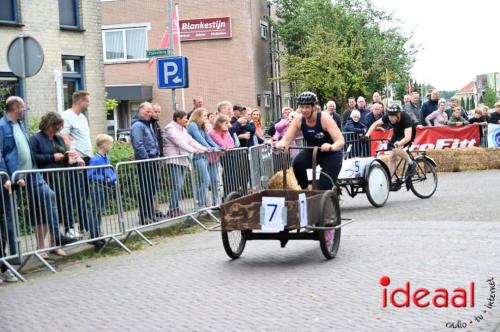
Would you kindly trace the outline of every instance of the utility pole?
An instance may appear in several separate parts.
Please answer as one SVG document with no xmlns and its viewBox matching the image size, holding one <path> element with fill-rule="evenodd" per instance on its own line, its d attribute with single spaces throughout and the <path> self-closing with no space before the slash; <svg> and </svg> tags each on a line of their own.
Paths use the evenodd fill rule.
<svg viewBox="0 0 500 332">
<path fill-rule="evenodd" d="M 173 4 L 173 0 L 167 0 L 167 11 L 168 17 L 169 39 L 169 48 L 172 49 L 172 56 L 175 52 L 175 48 L 173 36 L 173 9 L 174 11 Z M 174 113 L 177 109 L 176 96 L 175 89 L 172 89 L 172 108 Z"/>
</svg>

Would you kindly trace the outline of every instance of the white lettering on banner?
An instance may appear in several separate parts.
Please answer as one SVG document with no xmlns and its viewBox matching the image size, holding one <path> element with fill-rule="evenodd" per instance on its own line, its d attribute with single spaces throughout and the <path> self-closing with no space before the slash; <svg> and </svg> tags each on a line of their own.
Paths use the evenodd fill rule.
<svg viewBox="0 0 500 332">
<path fill-rule="evenodd" d="M 417 144 L 413 143 L 409 150 L 412 151 L 423 151 L 433 149 L 439 150 L 447 148 L 455 149 L 456 148 L 468 148 L 476 146 L 476 139 L 466 139 L 462 140 L 456 139 L 437 139 L 436 144 L 430 143 Z M 378 149 L 383 150 L 387 149 L 387 143 L 382 143 Z M 388 152 L 386 150 L 386 155 Z"/>
<path fill-rule="evenodd" d="M 200 23 L 192 23 L 184 22 L 181 27 L 182 30 L 191 30 L 212 29 L 224 29 L 226 25 L 226 22 L 219 20 L 217 20 L 217 21 L 209 23 L 205 23 L 201 20 Z"/>
</svg>

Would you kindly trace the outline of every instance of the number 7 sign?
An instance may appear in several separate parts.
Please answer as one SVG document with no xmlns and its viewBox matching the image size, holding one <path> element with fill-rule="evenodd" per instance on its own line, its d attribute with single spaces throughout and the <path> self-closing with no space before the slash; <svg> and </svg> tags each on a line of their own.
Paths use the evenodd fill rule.
<svg viewBox="0 0 500 332">
<path fill-rule="evenodd" d="M 262 202 L 260 219 L 261 229 L 264 230 L 275 231 L 279 231 L 284 230 L 284 226 L 287 226 L 285 203 L 285 197 L 263 197 Z"/>
</svg>

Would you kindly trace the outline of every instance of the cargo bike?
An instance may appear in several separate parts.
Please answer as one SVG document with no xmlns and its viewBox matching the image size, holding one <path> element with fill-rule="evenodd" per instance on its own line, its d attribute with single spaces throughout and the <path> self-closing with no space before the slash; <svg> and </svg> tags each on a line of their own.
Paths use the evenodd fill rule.
<svg viewBox="0 0 500 332">
<path fill-rule="evenodd" d="M 247 241 L 256 240 L 278 240 L 284 249 L 289 240 L 314 240 L 319 242 L 322 253 L 328 259 L 334 258 L 338 252 L 341 235 L 341 227 L 349 223 L 341 224 L 341 215 L 337 191 L 335 186 L 330 190 L 318 190 L 318 181 L 313 173 L 312 190 L 294 190 L 287 188 L 286 179 L 289 162 L 287 156 L 282 170 L 283 174 L 283 190 L 272 190 L 266 189 L 243 196 L 236 192 L 229 193 L 221 207 L 221 228 L 222 240 L 225 251 L 230 258 L 235 259 L 239 258 L 243 252 Z M 313 169 L 316 169 L 316 157 L 319 149 L 315 147 L 297 147 L 293 149 L 313 149 Z M 284 155 L 289 155 L 287 148 Z"/>
<path fill-rule="evenodd" d="M 338 176 L 337 183 L 339 187 L 344 189 L 350 197 L 355 197 L 356 195 L 364 193 L 373 207 L 383 207 L 387 201 L 390 191 L 398 191 L 405 185 L 407 189 L 412 191 L 418 197 L 424 199 L 431 197 L 436 191 L 438 182 L 436 169 L 437 165 L 433 159 L 426 155 L 425 151 L 410 152 L 407 148 L 406 150 L 411 160 L 417 163 L 416 172 L 410 179 L 406 179 L 404 175 L 408 166 L 406 162 L 402 159 L 398 160 L 395 173 L 391 174 L 388 165 L 380 158 L 380 154 L 391 150 L 383 147 L 390 141 L 387 139 L 370 139 L 362 141 L 356 140 L 346 141 L 347 149 L 341 170 Z M 351 147 L 364 142 L 369 143 L 374 142 L 378 144 L 374 157 L 353 157 L 350 152 Z M 392 177 L 395 188 L 391 189 L 391 179 Z"/>
</svg>

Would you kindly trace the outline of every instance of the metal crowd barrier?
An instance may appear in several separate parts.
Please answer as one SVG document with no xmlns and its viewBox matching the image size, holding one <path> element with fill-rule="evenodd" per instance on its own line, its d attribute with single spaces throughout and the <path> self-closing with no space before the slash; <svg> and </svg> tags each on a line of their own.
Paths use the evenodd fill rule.
<svg viewBox="0 0 500 332">
<path fill-rule="evenodd" d="M 243 196 L 248 194 L 250 189 L 251 175 L 249 155 L 249 151 L 248 148 L 238 148 L 224 151 L 221 156 L 220 161 L 222 168 L 222 179 L 223 193 L 222 197 L 224 198 L 232 192 L 237 192 Z"/>
<path fill-rule="evenodd" d="M 122 207 L 120 214 L 126 236 L 124 243 L 134 231 L 145 240 L 148 244 L 153 245 L 140 231 L 144 228 L 161 224 L 174 219 L 185 218 L 196 212 L 194 180 L 190 155 L 182 155 L 181 156 L 157 158 L 144 160 L 138 160 L 118 163 L 116 167 L 119 180 L 118 189 Z"/>
<path fill-rule="evenodd" d="M 488 124 L 484 125 L 479 125 L 480 141 L 480 147 L 487 148 L 488 146 Z"/>
<path fill-rule="evenodd" d="M 62 248 L 71 241 L 70 245 L 89 243 L 95 244 L 97 249 L 102 251 L 112 239 L 130 254 L 130 250 L 116 238 L 122 234 L 119 216 L 120 202 L 115 183 L 108 181 L 108 174 L 116 174 L 113 167 L 109 165 L 85 167 L 70 167 L 54 169 L 40 169 L 15 172 L 12 177 L 14 181 L 23 180 L 23 184 L 17 186 L 13 201 L 19 236 L 20 257 L 26 257 L 17 271 L 21 271 L 30 258 L 34 256 L 40 260 L 50 271 L 56 272 L 41 254 Z"/>
<path fill-rule="evenodd" d="M 344 151 L 347 155 L 347 158 L 362 157 L 370 157 L 370 144 L 367 142 L 363 142 L 361 139 L 362 136 L 358 133 L 350 132 L 343 132 L 343 135 L 346 142 L 344 146 Z M 350 151 L 348 150 L 350 145 L 351 147 Z"/>
<path fill-rule="evenodd" d="M 0 251 L 0 261 L 1 273 L 10 270 L 19 280 L 26 281 L 16 269 L 10 264 L 19 265 L 21 260 L 21 252 L 19 244 L 18 229 L 18 223 L 15 222 L 15 213 L 12 188 L 8 190 L 5 189 L 4 184 L 8 181 L 10 181 L 8 174 L 4 172 L 0 172 L 0 177 L 2 186 L 2 190 L 0 190 L 1 201 L 0 202 L 0 213 L 1 217 L 0 224 L 0 240 L 1 244 Z"/>
<path fill-rule="evenodd" d="M 250 175 L 252 191 L 256 191 L 263 190 L 268 188 L 268 180 L 272 177 L 274 173 L 273 150 L 272 146 L 268 144 L 261 144 L 249 148 Z"/>
</svg>

